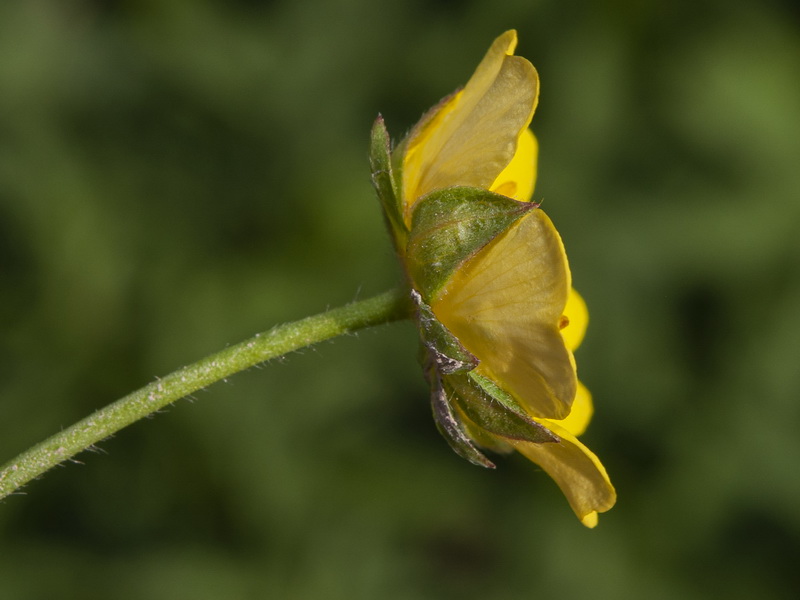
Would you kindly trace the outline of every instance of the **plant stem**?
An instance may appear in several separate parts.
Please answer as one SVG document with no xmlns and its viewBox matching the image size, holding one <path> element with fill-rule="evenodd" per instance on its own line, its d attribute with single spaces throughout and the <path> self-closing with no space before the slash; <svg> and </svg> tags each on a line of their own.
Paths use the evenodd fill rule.
<svg viewBox="0 0 800 600">
<path fill-rule="evenodd" d="M 194 392 L 231 375 L 263 362 L 316 343 L 362 329 L 409 317 L 411 309 L 408 295 L 405 290 L 395 290 L 291 323 L 278 326 L 180 369 L 112 403 L 29 449 L 7 463 L 0 470 L 0 500 L 46 471 L 140 419 Z"/>
</svg>

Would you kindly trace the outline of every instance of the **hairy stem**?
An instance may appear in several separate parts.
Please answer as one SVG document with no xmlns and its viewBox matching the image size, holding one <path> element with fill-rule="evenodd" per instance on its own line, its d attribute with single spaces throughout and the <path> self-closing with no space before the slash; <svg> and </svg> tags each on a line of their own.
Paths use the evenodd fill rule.
<svg viewBox="0 0 800 600">
<path fill-rule="evenodd" d="M 313 316 L 276 327 L 182 368 L 110 404 L 27 450 L 4 465 L 0 471 L 0 499 L 4 498 L 44 472 L 144 417 L 198 390 L 252 366 L 313 344 L 362 329 L 409 317 L 411 309 L 406 290 L 394 290 Z"/>
</svg>

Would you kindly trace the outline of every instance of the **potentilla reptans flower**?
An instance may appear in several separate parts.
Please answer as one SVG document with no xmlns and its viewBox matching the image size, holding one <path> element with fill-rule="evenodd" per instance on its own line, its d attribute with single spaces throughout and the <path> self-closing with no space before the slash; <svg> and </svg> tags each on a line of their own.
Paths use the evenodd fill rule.
<svg viewBox="0 0 800 600">
<path fill-rule="evenodd" d="M 516 31 L 508 31 L 496 39 L 465 87 L 445 99 L 428 112 L 393 151 L 381 117 L 373 127 L 371 157 L 373 180 L 416 303 L 426 377 L 431 385 L 433 411 L 438 428 L 457 453 L 478 465 L 494 467 L 481 448 L 503 451 L 515 449 L 546 471 L 559 485 L 577 516 L 589 527 L 595 527 L 598 513 L 610 509 L 617 497 L 604 468 L 595 455 L 576 438 L 587 428 L 593 410 L 590 393 L 577 379 L 573 354 L 584 334 L 589 317 L 583 299 L 572 289 L 570 271 L 561 238 L 548 217 L 531 199 L 535 182 L 538 145 L 529 127 L 538 100 L 539 82 L 536 70 L 527 59 L 513 55 L 517 40 Z"/>
</svg>

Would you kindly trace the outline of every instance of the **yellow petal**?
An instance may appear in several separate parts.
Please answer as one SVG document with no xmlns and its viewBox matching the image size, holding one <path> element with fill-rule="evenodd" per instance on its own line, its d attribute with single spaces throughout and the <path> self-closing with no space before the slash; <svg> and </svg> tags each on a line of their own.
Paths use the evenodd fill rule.
<svg viewBox="0 0 800 600">
<path fill-rule="evenodd" d="M 577 380 L 571 355 L 559 331 L 559 322 L 565 307 L 570 287 L 570 273 L 560 237 L 548 217 L 539 209 L 533 209 L 463 264 L 430 305 L 438 319 L 481 361 L 478 369 L 519 401 L 532 416 L 561 419 L 568 415 L 576 392 Z"/>
<path fill-rule="evenodd" d="M 530 62 L 523 58 L 511 55 L 516 45 L 516 32 L 511 30 L 497 38 L 463 90 L 443 105 L 436 115 L 409 140 L 403 161 L 403 185 L 404 203 L 407 213 L 418 198 L 436 189 L 458 185 L 488 188 L 509 163 L 514 155 L 519 135 L 530 123 L 538 98 L 538 75 Z"/>
<path fill-rule="evenodd" d="M 558 425 L 569 432 L 576 437 L 582 435 L 585 431 L 589 424 L 593 415 L 593 404 L 591 394 L 587 388 L 579 381 L 576 394 L 570 414 L 565 418 L 557 421 Z"/>
<path fill-rule="evenodd" d="M 597 522 L 597 513 L 604 512 L 610 509 L 616 501 L 616 493 L 603 466 L 595 455 L 585 446 L 567 431 L 551 421 L 542 422 L 562 439 L 559 443 L 537 444 L 512 440 L 508 440 L 515 448 L 533 462 L 540 466 L 558 484 L 576 515 L 587 527 L 594 527 Z"/>
<path fill-rule="evenodd" d="M 562 322 L 562 326 L 561 333 L 568 348 L 573 351 L 579 346 L 583 339 L 588 325 L 589 316 L 586 304 L 582 297 L 572 288 L 570 292 L 564 312 L 565 319 Z"/>
<path fill-rule="evenodd" d="M 516 151 L 511 161 L 500 174 L 490 187 L 491 191 L 507 196 L 519 201 L 527 202 L 531 199 L 536 181 L 538 152 L 538 143 L 532 131 L 527 128 L 522 131 L 518 140 Z"/>
</svg>

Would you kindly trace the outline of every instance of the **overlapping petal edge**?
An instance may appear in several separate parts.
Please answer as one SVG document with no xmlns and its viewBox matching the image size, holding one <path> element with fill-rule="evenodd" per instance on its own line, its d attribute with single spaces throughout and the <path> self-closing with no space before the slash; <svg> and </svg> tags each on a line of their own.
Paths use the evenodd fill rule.
<svg viewBox="0 0 800 600">
<path fill-rule="evenodd" d="M 419 307 L 419 322 L 426 355 L 426 375 L 432 384 L 434 412 L 439 428 L 457 452 L 477 464 L 493 466 L 475 446 L 517 450 L 546 471 L 559 485 L 577 516 L 590 528 L 597 524 L 597 514 L 612 507 L 617 496 L 601 463 L 577 438 L 587 427 L 593 411 L 590 392 L 577 381 L 573 351 L 580 344 L 589 317 L 584 302 L 571 287 L 571 275 L 560 236 L 543 211 L 530 202 L 535 183 L 538 146 L 529 126 L 538 101 L 538 75 L 528 60 L 513 55 L 518 37 L 512 29 L 496 39 L 465 87 L 429 111 L 391 154 L 388 135 L 380 117 L 372 131 L 372 174 L 399 256 L 403 262 Z"/>
</svg>

